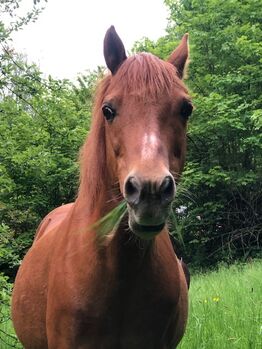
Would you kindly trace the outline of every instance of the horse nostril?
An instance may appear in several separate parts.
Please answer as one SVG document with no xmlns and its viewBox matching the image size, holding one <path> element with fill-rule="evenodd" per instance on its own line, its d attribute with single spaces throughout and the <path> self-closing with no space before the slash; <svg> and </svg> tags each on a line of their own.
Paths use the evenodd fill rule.
<svg viewBox="0 0 262 349">
<path fill-rule="evenodd" d="M 170 202 L 173 200 L 175 192 L 175 186 L 174 179 L 170 176 L 166 176 L 162 182 L 160 186 L 160 191 L 162 198 L 166 201 Z"/>
<path fill-rule="evenodd" d="M 126 180 L 125 185 L 125 197 L 128 203 L 131 204 L 135 204 L 138 200 L 139 199 L 141 190 L 139 182 L 134 178 L 136 177 L 130 177 Z"/>
</svg>

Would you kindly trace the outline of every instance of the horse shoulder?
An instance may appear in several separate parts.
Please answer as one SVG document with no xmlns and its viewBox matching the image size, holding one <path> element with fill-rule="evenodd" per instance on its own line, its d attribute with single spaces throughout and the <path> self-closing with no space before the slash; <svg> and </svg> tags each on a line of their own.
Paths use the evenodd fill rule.
<svg viewBox="0 0 262 349">
<path fill-rule="evenodd" d="M 34 239 L 34 243 L 40 239 L 42 237 L 52 230 L 54 230 L 65 218 L 74 205 L 74 203 L 68 203 L 70 204 L 63 205 L 53 210 L 46 216 L 44 218 L 41 222 L 36 232 Z"/>
<path fill-rule="evenodd" d="M 49 213 L 42 221 L 38 229 L 32 246 L 27 253 L 18 271 L 15 282 L 12 299 L 12 316 L 17 335 L 26 348 L 47 348 L 46 319 L 46 315 L 48 296 L 48 278 L 53 260 L 55 247 L 60 237 L 64 233 L 63 225 L 73 205 L 72 203 L 67 205 L 61 206 Z"/>
</svg>

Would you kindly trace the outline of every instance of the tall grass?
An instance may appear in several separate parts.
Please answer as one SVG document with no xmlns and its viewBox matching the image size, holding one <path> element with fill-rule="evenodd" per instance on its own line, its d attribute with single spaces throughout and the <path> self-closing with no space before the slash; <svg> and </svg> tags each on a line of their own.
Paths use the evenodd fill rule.
<svg viewBox="0 0 262 349">
<path fill-rule="evenodd" d="M 22 349 L 22 346 L 18 341 L 16 337 L 15 332 L 13 328 L 12 323 L 10 319 L 10 307 L 0 305 L 0 312 L 1 316 L 0 327 L 0 349 L 6 349 L 13 348 Z"/>
<path fill-rule="evenodd" d="M 192 276 L 192 281 L 189 294 L 190 300 L 190 313 L 188 325 L 186 333 L 178 349 L 262 349 L 262 263 L 258 261 L 244 265 L 235 265 L 228 268 L 224 266 L 220 267 L 218 271 L 205 274 L 197 274 Z"/>
</svg>

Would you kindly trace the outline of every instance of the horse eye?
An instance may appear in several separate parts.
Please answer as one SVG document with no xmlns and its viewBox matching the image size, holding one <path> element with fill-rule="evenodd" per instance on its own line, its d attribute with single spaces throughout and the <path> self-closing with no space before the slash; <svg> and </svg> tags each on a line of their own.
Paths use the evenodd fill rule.
<svg viewBox="0 0 262 349">
<path fill-rule="evenodd" d="M 103 114 L 107 121 L 113 121 L 114 117 L 116 116 L 116 112 L 112 107 L 108 105 L 104 105 L 102 108 L 102 110 Z"/>
<path fill-rule="evenodd" d="M 193 109 L 193 105 L 188 101 L 184 101 L 182 105 L 181 112 L 181 116 L 186 119 L 188 119 L 188 118 L 192 113 Z"/>
</svg>

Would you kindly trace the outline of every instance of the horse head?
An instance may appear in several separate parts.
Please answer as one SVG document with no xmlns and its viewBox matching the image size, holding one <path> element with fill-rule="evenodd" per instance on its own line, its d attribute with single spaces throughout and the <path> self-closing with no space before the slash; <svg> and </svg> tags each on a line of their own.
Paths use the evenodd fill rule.
<svg viewBox="0 0 262 349">
<path fill-rule="evenodd" d="M 110 151 L 110 157 L 115 165 L 116 175 L 119 180 L 120 189 L 128 205 L 129 219 L 129 227 L 136 234 L 145 239 L 150 239 L 162 230 L 165 225 L 176 190 L 176 185 L 184 165 L 186 146 L 186 130 L 187 120 L 192 111 L 192 105 L 186 89 L 182 81 L 183 74 L 188 56 L 187 33 L 183 38 L 180 44 L 167 61 L 163 61 L 153 55 L 144 53 L 135 55 L 127 58 L 124 45 L 112 26 L 106 33 L 104 44 L 104 55 L 107 66 L 111 72 L 111 77 L 100 109 L 106 120 L 105 130 L 108 147 Z"/>
</svg>

